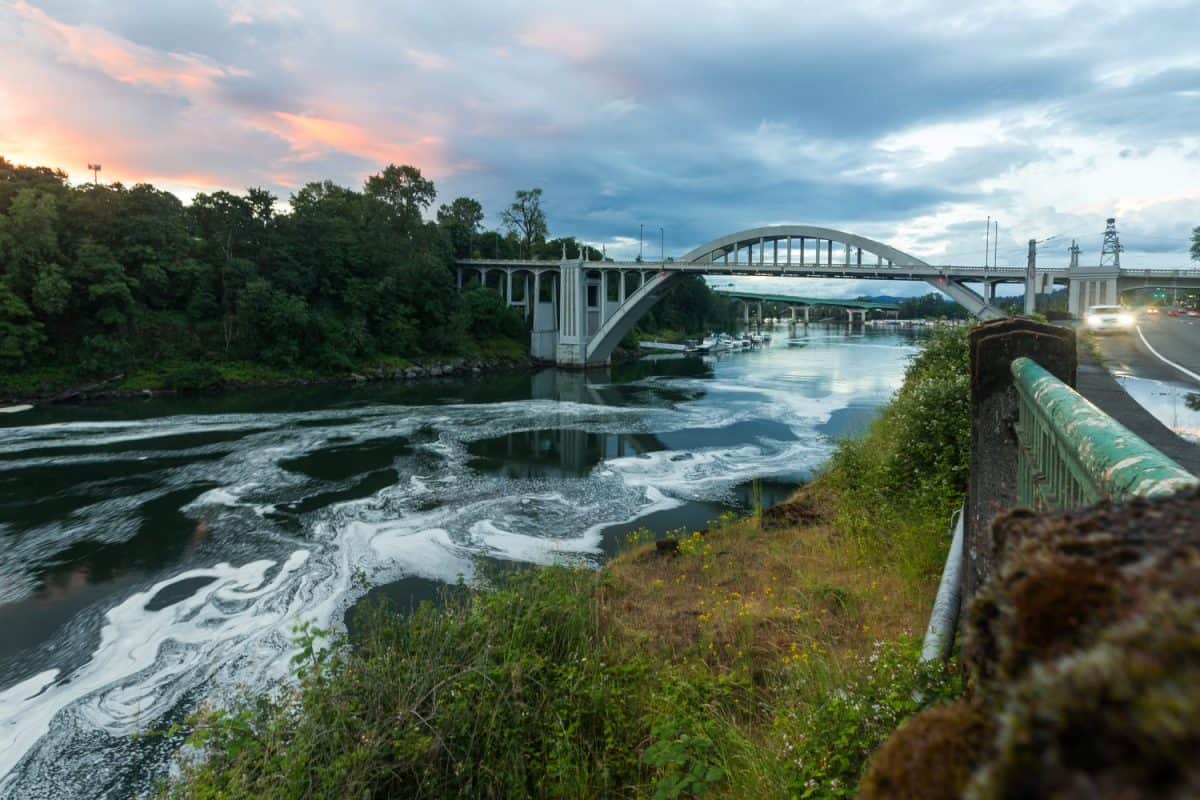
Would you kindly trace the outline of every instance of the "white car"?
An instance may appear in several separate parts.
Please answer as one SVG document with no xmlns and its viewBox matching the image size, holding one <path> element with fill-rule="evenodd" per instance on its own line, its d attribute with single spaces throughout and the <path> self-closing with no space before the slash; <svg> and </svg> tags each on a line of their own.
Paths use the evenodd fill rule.
<svg viewBox="0 0 1200 800">
<path fill-rule="evenodd" d="M 1088 308 L 1084 316 L 1084 321 L 1088 329 L 1096 332 L 1109 331 L 1124 332 L 1133 328 L 1135 321 L 1133 314 L 1120 306 L 1112 305 L 1096 305 Z"/>
</svg>

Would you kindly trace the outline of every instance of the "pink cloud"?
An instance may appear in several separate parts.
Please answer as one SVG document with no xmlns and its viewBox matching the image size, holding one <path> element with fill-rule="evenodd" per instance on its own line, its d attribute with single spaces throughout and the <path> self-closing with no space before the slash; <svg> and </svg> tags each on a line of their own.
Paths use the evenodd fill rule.
<svg viewBox="0 0 1200 800">
<path fill-rule="evenodd" d="M 397 140 L 378 135 L 357 124 L 329 118 L 275 111 L 259 119 L 258 124 L 285 140 L 298 160 L 306 160 L 329 150 L 352 154 L 381 164 L 394 163 L 416 164 L 436 174 L 446 169 L 443 157 L 444 142 L 440 137 L 429 135 L 409 135 Z"/>
<path fill-rule="evenodd" d="M 22 0 L 17 0 L 13 8 L 26 23 L 29 30 L 55 51 L 59 60 L 82 68 L 99 72 L 118 82 L 189 94 L 209 91 L 221 77 L 248 74 L 243 70 L 215 64 L 202 56 L 188 53 L 163 52 L 134 43 L 95 26 L 75 26 L 60 22 Z"/>
</svg>

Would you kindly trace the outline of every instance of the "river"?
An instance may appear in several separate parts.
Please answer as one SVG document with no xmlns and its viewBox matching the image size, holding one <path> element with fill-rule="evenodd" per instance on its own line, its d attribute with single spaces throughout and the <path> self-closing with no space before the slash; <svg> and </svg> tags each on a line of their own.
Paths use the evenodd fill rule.
<svg viewBox="0 0 1200 800">
<path fill-rule="evenodd" d="M 40 408 L 0 420 L 0 796 L 27 798 L 127 797 L 146 790 L 165 770 L 179 743 L 174 737 L 136 735 L 166 728 L 198 706 L 272 688 L 287 678 L 292 628 L 301 620 L 337 627 L 363 595 L 387 595 L 402 607 L 434 595 L 439 584 L 472 578 L 486 562 L 546 563 L 569 558 L 600 564 L 636 528 L 696 528 L 728 509 L 745 510 L 757 495 L 768 505 L 804 481 L 832 450 L 833 438 L 861 428 L 898 386 L 917 340 L 901 333 L 855 333 L 815 328 L 803 344 L 709 358 L 662 357 L 585 375 L 554 370 L 433 383 L 333 386 Z"/>
</svg>

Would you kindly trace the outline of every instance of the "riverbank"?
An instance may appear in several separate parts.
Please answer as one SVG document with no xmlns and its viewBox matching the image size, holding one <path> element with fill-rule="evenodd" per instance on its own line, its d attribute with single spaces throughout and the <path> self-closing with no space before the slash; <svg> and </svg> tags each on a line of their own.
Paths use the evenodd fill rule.
<svg viewBox="0 0 1200 800">
<path fill-rule="evenodd" d="M 948 540 L 947 522 L 965 473 L 966 348 L 961 331 L 935 335 L 907 372 L 904 386 L 863 438 L 842 442 L 825 470 L 785 506 L 741 518 L 720 519 L 707 531 L 681 531 L 663 545 L 632 535 L 629 549 L 598 572 L 570 565 L 518 571 L 401 616 L 382 608 L 363 608 L 353 641 L 342 636 L 322 649 L 323 633 L 307 629 L 299 639 L 296 685 L 272 698 L 249 698 L 239 710 L 202 714 L 191 721 L 191 741 L 206 758 L 190 762 L 166 792 L 174 797 L 509 796 L 851 796 L 869 755 L 898 724 L 922 706 L 958 693 L 956 669 L 918 666 L 916 634 L 923 628 Z M 933 404 L 941 410 L 934 421 L 921 412 Z"/>
<path fill-rule="evenodd" d="M 36 404 L 150 397 L 256 389 L 392 381 L 415 381 L 433 378 L 468 377 L 533 368 L 534 364 L 522 343 L 508 339 L 498 339 L 473 349 L 469 355 L 425 356 L 412 358 L 388 357 L 364 361 L 345 371 L 327 372 L 307 368 L 282 369 L 245 361 L 176 361 L 139 368 L 104 379 L 87 380 L 69 369 L 51 369 L 0 375 L 0 405 Z"/>
</svg>

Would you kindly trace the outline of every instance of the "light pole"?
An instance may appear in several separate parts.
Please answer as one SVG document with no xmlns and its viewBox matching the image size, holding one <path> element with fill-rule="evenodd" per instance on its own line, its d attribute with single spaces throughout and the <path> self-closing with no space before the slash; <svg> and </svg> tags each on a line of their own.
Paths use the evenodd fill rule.
<svg viewBox="0 0 1200 800">
<path fill-rule="evenodd" d="M 644 235 L 644 222 L 639 225 L 639 255 L 638 260 L 639 262 L 643 261 Z"/>
<path fill-rule="evenodd" d="M 94 173 L 94 185 L 98 186 L 98 173 L 102 168 L 101 164 L 97 163 L 89 163 L 87 168 Z"/>
<path fill-rule="evenodd" d="M 665 263 L 665 235 L 664 228 L 660 225 L 660 263 Z"/>
</svg>

